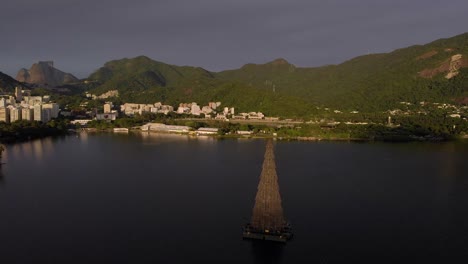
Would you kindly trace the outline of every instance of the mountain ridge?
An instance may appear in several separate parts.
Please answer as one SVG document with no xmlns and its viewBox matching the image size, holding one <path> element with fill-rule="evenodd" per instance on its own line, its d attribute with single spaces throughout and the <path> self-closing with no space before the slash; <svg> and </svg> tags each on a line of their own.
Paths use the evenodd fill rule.
<svg viewBox="0 0 468 264">
<path fill-rule="evenodd" d="M 121 101 L 141 103 L 152 103 L 159 101 L 174 105 L 184 102 L 196 102 L 203 104 L 212 101 L 221 101 L 225 105 L 234 106 L 240 111 L 262 111 L 270 115 L 300 117 L 316 113 L 318 109 L 330 108 L 342 111 L 360 111 L 367 112 L 384 111 L 396 107 L 403 101 L 416 104 L 422 101 L 447 102 L 468 102 L 468 32 L 449 38 L 436 40 L 424 45 L 415 45 L 385 53 L 369 54 L 355 57 L 338 64 L 334 64 L 317 67 L 298 67 L 283 58 L 278 58 L 262 64 L 248 63 L 236 69 L 215 72 L 194 66 L 180 66 L 157 61 L 145 56 L 113 60 L 109 61 L 92 73 L 80 87 L 96 95 L 102 94 L 112 90 L 118 90 Z"/>
<path fill-rule="evenodd" d="M 3 93 L 12 93 L 15 91 L 15 87 L 21 87 L 25 88 L 26 86 L 22 83 L 16 80 L 10 76 L 4 73 L 0 72 L 0 92 Z"/>
<path fill-rule="evenodd" d="M 261 109 L 270 114 L 284 114 L 293 116 L 300 112 L 313 112 L 316 107 L 327 107 L 345 110 L 380 111 L 392 108 L 402 101 L 416 103 L 429 100 L 454 101 L 468 96 L 468 83 L 465 79 L 468 65 L 468 32 L 454 37 L 437 40 L 424 45 L 415 45 L 390 52 L 358 56 L 339 64 L 316 67 L 297 67 L 283 58 L 278 58 L 263 64 L 248 63 L 237 69 L 215 72 L 211 72 L 199 67 L 173 65 L 153 60 L 145 56 L 115 60 L 106 63 L 88 78 L 100 84 L 91 91 L 98 93 L 103 93 L 113 89 L 118 90 L 123 99 L 142 102 L 163 101 L 174 104 L 195 101 L 202 103 L 213 100 L 239 105 L 242 111 Z M 454 66 L 449 62 L 455 57 L 460 58 L 459 63 Z M 308 111 L 299 111 L 297 103 L 301 104 Z M 448 78 L 451 66 L 453 71 L 450 77 L 461 80 L 454 81 Z M 283 105 L 280 110 L 275 109 L 275 105 Z M 279 98 L 287 101 L 279 104 Z M 454 83 L 462 86 L 453 88 Z M 454 91 L 448 95 L 447 90 Z M 257 98 L 263 98 L 264 103 Z"/>
</svg>

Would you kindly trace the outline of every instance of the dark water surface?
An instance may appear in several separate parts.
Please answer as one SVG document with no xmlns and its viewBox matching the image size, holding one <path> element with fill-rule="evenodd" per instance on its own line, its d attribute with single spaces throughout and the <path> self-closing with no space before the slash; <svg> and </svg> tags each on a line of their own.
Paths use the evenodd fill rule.
<svg viewBox="0 0 468 264">
<path fill-rule="evenodd" d="M 295 238 L 286 245 L 242 241 L 241 228 L 250 216 L 263 159 L 265 140 L 220 140 L 169 135 L 147 135 L 83 134 L 79 137 L 47 139 L 8 146 L 4 154 L 0 178 L 0 263 L 260 263 L 468 263 L 468 144 L 459 142 L 398 144 L 313 142 L 275 142 L 275 151 L 284 210 L 295 231 Z"/>
</svg>

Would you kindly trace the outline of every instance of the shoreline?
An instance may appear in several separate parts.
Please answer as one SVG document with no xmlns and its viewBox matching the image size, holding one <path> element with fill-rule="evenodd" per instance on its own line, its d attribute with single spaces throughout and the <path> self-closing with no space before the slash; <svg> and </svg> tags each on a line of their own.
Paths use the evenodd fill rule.
<svg viewBox="0 0 468 264">
<path fill-rule="evenodd" d="M 92 133 L 111 133 L 120 134 L 139 133 L 160 134 L 177 135 L 193 137 L 206 137 L 220 139 L 227 139 L 231 138 L 234 139 L 238 138 L 245 139 L 272 139 L 284 141 L 302 141 L 317 142 L 321 141 L 330 142 L 374 142 L 397 143 L 426 142 L 436 143 L 441 142 L 461 141 L 468 140 L 468 135 L 462 135 L 452 138 L 430 137 L 402 136 L 398 138 L 392 137 L 387 138 L 383 137 L 375 138 L 351 138 L 329 137 L 291 137 L 268 135 L 240 135 L 236 134 L 218 135 L 197 135 L 194 131 L 181 133 L 174 132 L 154 131 L 144 131 L 137 129 L 129 129 L 128 132 L 114 131 L 111 129 L 100 130 L 93 128 L 83 128 L 81 131 Z"/>
</svg>

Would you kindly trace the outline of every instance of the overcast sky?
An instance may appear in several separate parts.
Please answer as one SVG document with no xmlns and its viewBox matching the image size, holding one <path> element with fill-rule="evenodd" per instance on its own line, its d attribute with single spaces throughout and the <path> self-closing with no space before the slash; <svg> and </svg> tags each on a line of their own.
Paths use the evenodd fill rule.
<svg viewBox="0 0 468 264">
<path fill-rule="evenodd" d="M 198 66 L 213 71 L 237 68 L 247 63 L 264 63 L 280 57 L 298 66 L 317 66 L 340 63 L 355 56 L 371 53 L 387 52 L 414 44 L 424 44 L 440 38 L 451 37 L 468 31 L 468 0 L 328 0 L 324 1 L 310 0 L 90 0 L 4 0 L 0 5 L 0 70 L 15 77 L 18 70 L 40 60 L 53 60 L 57 68 L 83 78 L 103 65 L 106 61 L 145 55 L 153 59 L 171 64 Z"/>
</svg>

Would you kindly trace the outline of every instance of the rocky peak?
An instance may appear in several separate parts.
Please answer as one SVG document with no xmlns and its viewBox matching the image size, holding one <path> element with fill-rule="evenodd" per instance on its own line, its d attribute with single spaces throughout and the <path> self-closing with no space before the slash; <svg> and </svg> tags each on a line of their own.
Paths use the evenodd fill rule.
<svg viewBox="0 0 468 264">
<path fill-rule="evenodd" d="M 50 87 L 54 87 L 65 84 L 70 83 L 77 82 L 78 80 L 76 77 L 69 73 L 66 73 L 55 68 L 53 61 L 39 61 L 38 63 L 34 63 L 29 70 L 25 69 L 20 69 L 16 77 L 16 80 L 29 83 L 42 85 L 46 85 Z"/>
</svg>

